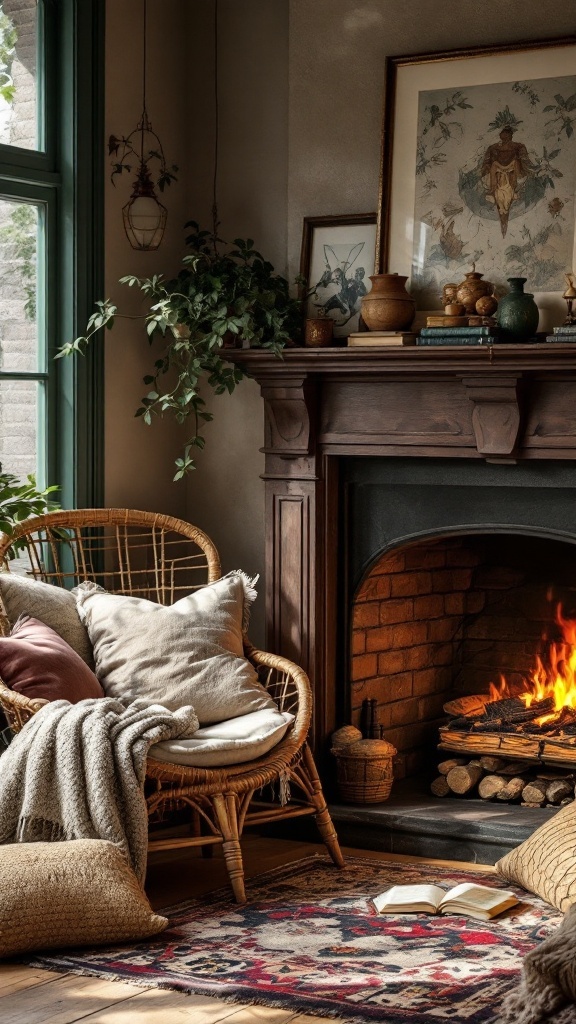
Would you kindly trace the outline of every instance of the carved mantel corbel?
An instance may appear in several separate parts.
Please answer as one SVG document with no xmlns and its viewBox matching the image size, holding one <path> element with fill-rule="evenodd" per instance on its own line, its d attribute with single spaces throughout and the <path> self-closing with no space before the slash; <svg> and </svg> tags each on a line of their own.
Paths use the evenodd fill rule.
<svg viewBox="0 0 576 1024">
<path fill-rule="evenodd" d="M 318 385 L 306 375 L 288 376 L 261 382 L 261 392 L 265 402 L 265 442 L 263 450 L 266 454 L 273 454 L 294 457 L 311 455 L 315 444 L 315 434 L 317 399 L 316 395 Z"/>
<path fill-rule="evenodd" d="M 468 391 L 468 397 L 473 404 L 472 422 L 478 453 L 488 458 L 510 458 L 514 456 L 519 441 L 522 421 L 521 399 L 522 389 L 522 375 L 503 377 L 463 377 L 462 382 Z"/>
</svg>

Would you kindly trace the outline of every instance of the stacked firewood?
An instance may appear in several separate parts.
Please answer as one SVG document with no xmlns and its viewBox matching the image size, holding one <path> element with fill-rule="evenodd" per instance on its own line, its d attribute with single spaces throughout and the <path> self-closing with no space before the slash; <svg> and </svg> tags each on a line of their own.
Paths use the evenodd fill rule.
<svg viewBox="0 0 576 1024">
<path fill-rule="evenodd" d="M 511 762 L 497 756 L 483 756 L 470 760 L 458 757 L 442 761 L 438 766 L 439 775 L 431 784 L 431 792 L 437 797 L 456 796 L 478 796 L 486 801 L 519 802 L 526 807 L 560 806 L 572 802 L 575 797 L 576 774 L 560 770 L 542 770 L 536 765 L 521 761 Z"/>
</svg>

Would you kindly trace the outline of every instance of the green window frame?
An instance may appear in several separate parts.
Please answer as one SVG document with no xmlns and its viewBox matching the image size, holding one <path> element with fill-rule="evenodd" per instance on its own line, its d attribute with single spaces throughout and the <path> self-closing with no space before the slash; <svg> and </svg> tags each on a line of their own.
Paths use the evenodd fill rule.
<svg viewBox="0 0 576 1024">
<path fill-rule="evenodd" d="M 103 134 L 104 52 L 104 0 L 41 0 L 36 102 L 44 111 L 42 150 L 30 150 L 0 143 L 0 198 L 29 201 L 37 205 L 43 225 L 44 251 L 39 252 L 38 267 L 39 316 L 46 341 L 45 356 L 35 373 L 0 371 L 0 380 L 39 380 L 45 383 L 46 402 L 42 411 L 46 450 L 46 482 L 59 485 L 58 499 L 63 507 L 96 507 L 102 504 L 103 480 L 103 358 L 101 346 L 91 347 L 85 359 L 53 359 L 61 344 L 82 333 L 96 299 L 103 289 L 103 177 L 99 147 Z"/>
</svg>

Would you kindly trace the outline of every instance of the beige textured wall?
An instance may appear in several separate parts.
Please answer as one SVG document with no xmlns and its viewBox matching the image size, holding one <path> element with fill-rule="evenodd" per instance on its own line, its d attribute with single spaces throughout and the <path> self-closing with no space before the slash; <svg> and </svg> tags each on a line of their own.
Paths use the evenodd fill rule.
<svg viewBox="0 0 576 1024">
<path fill-rule="evenodd" d="M 105 291 L 123 312 L 136 315 L 145 309 L 139 293 L 118 284 L 119 277 L 130 273 L 144 278 L 158 272 L 170 276 L 177 272 L 183 247 L 183 225 L 188 216 L 188 185 L 190 139 L 188 65 L 190 54 L 189 0 L 150 0 L 148 7 L 148 49 L 147 102 L 150 121 L 160 136 L 168 162 L 180 167 L 179 180 L 168 189 L 163 200 L 168 209 L 167 229 L 162 245 L 156 253 L 133 251 L 124 233 L 121 208 L 129 199 L 132 175 L 125 174 L 115 188 L 109 181 L 110 163 L 105 156 Z M 181 438 L 179 430 L 169 421 L 156 420 L 150 428 L 133 415 L 147 389 L 142 380 L 157 357 L 148 345 L 142 321 L 118 320 L 113 330 L 106 334 L 105 407 L 105 505 L 140 508 L 186 517 L 186 484 L 173 484 L 174 464 Z M 106 135 L 128 135 L 140 118 L 142 103 L 142 0 L 108 0 L 106 11 Z"/>
<path fill-rule="evenodd" d="M 303 216 L 375 210 L 377 201 L 384 56 L 571 34 L 576 28 L 574 5 L 556 0 L 440 0 L 219 0 L 219 60 L 220 132 L 218 193 L 222 236 L 250 235 L 280 272 L 294 276 L 297 270 Z M 107 340 L 106 405 L 106 501 L 184 514 L 209 531 L 220 548 L 226 570 L 240 565 L 250 571 L 264 571 L 263 471 L 263 406 L 256 384 L 245 381 L 234 395 L 208 400 L 216 420 L 206 428 L 207 447 L 186 485 L 172 485 L 172 459 L 179 442 L 173 427 L 158 423 L 148 430 L 131 416 L 142 394 L 138 376 L 146 372 L 148 351 L 139 329 L 128 321 Z M 120 210 L 127 193 L 106 189 L 107 294 L 127 297 L 115 283 L 121 274 L 175 270 L 181 250 L 180 223 L 191 218 L 209 224 L 214 132 L 213 78 L 214 0 L 151 0 L 150 116 L 160 131 L 169 157 L 184 169 L 179 182 L 167 196 L 170 215 L 167 239 L 157 255 L 134 253 L 122 233 Z M 107 0 L 107 132 L 127 132 L 139 115 L 139 51 L 134 30 L 141 16 L 140 0 Z M 255 635 L 261 640 L 263 604 L 260 600 Z"/>
<path fill-rule="evenodd" d="M 219 0 L 219 163 L 218 188 L 220 231 L 223 238 L 250 237 L 281 274 L 285 272 L 287 244 L 288 99 L 288 0 Z M 206 450 L 198 457 L 198 467 L 188 482 L 188 518 L 204 528 L 215 539 L 225 569 L 242 568 L 251 573 L 263 572 L 264 488 L 260 477 L 265 465 L 259 450 L 263 442 L 263 408 L 258 386 L 247 379 L 232 396 L 205 396 L 215 420 L 206 427 Z M 206 127 L 206 95 L 209 115 L 213 115 L 213 0 L 199 0 L 193 30 L 198 58 L 192 71 L 192 120 L 199 164 L 191 167 L 189 195 L 195 218 L 210 223 L 213 131 L 203 137 L 197 131 L 201 119 Z M 253 612 L 251 634 L 257 643 L 263 640 L 264 586 L 259 587 L 260 597 Z M 200 93 L 203 81 L 207 92 Z"/>
</svg>

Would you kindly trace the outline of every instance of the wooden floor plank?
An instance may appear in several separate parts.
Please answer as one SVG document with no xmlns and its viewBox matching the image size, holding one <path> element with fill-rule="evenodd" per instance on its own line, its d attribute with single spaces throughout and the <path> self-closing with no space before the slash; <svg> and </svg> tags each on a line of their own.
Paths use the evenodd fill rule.
<svg viewBox="0 0 576 1024">
<path fill-rule="evenodd" d="M 44 984 L 55 980 L 55 973 L 37 968 L 32 968 L 22 965 L 2 965 L 0 968 L 0 997 L 16 992 L 25 988 L 31 988 L 36 985 Z"/>
<path fill-rule="evenodd" d="M 120 1003 L 112 1005 L 83 1019 L 82 1024 L 132 1024 L 136 1021 L 140 1024 L 198 1024 L 216 1024 L 234 1019 L 234 1024 L 285 1024 L 294 1014 L 285 1014 L 280 1018 L 269 1016 L 249 1016 L 243 1020 L 236 1015 L 240 1013 L 253 1011 L 251 1007 L 245 1007 L 204 996 L 155 989 L 145 990 L 133 988 L 133 997 Z M 278 1011 L 266 1010 L 270 1015 Z"/>
<path fill-rule="evenodd" d="M 52 975 L 53 981 L 47 984 L 37 985 L 23 992 L 0 996 L 0 1021 L 4 1024 L 71 1024 L 113 1003 L 130 998 L 134 995 L 135 987 L 116 981 L 107 981 L 68 974 L 64 976 Z"/>
</svg>

